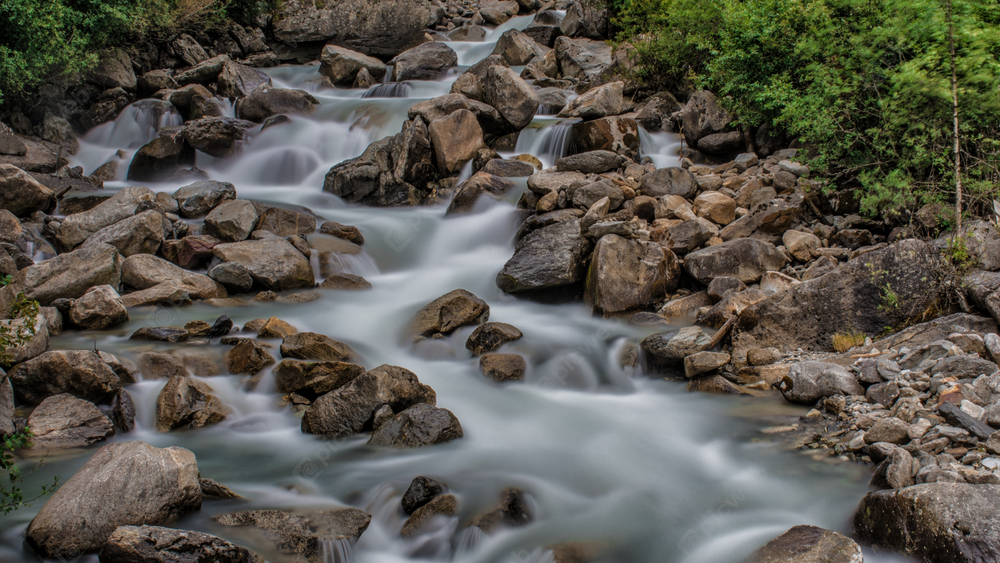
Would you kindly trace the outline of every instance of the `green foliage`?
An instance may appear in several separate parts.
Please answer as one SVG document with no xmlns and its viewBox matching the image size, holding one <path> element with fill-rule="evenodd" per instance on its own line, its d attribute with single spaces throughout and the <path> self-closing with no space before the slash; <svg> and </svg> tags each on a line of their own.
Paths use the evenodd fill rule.
<svg viewBox="0 0 1000 563">
<path fill-rule="evenodd" d="M 0 449 L 0 513 L 7 514 L 22 507 L 29 506 L 31 502 L 55 491 L 59 485 L 59 478 L 55 477 L 51 484 L 42 486 L 38 495 L 30 499 L 25 499 L 21 487 L 24 478 L 12 454 L 18 448 L 30 447 L 31 429 L 25 426 L 24 432 L 3 436 L 3 445 Z M 29 474 L 42 466 L 43 459 Z"/>
<path fill-rule="evenodd" d="M 988 209 L 989 200 L 996 197 L 1000 169 L 1000 0 L 700 0 L 615 0 L 622 40 L 631 40 L 639 53 L 640 75 L 661 75 L 666 83 L 687 79 L 689 86 L 711 88 L 736 115 L 739 125 L 752 128 L 767 124 L 781 128 L 811 148 L 812 168 L 833 175 L 842 187 L 859 187 L 863 212 L 870 214 L 908 212 L 926 203 L 950 199 L 954 184 L 950 45 L 947 7 L 952 3 L 964 173 L 963 182 L 976 210 Z"/>
<path fill-rule="evenodd" d="M 897 310 L 901 307 L 901 300 L 898 294 L 892 289 L 890 284 L 887 281 L 884 286 L 880 288 L 881 296 L 881 303 L 877 308 L 883 312 L 889 312 Z"/>
<path fill-rule="evenodd" d="M 2 287 L 6 286 L 10 284 L 12 280 L 12 276 L 10 275 L 2 275 L 4 276 L 0 276 L 0 287 Z"/>
<path fill-rule="evenodd" d="M 12 359 L 8 351 L 10 349 L 25 345 L 33 338 L 36 332 L 35 327 L 39 313 L 39 302 L 27 299 L 23 292 L 17 295 L 9 311 L 10 318 L 16 320 L 21 319 L 21 323 L 0 323 L 0 365 L 8 366 Z"/>
</svg>

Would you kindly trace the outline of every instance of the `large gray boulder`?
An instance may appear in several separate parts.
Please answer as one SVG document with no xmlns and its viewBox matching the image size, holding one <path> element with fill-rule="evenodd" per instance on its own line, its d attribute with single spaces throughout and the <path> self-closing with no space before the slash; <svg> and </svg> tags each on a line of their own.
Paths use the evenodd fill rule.
<svg viewBox="0 0 1000 563">
<path fill-rule="evenodd" d="M 70 250 L 81 244 L 93 234 L 120 221 L 131 218 L 142 211 L 155 208 L 155 193 L 144 187 L 138 186 L 124 188 L 109 199 L 86 211 L 69 215 L 61 221 L 56 231 L 56 241 L 63 249 Z"/>
<path fill-rule="evenodd" d="M 868 493 L 860 503 L 854 517 L 855 530 L 861 540 L 874 546 L 904 553 L 924 561 L 966 563 L 975 563 L 1000 560 L 1000 515 L 995 508 L 1000 500 L 1000 485 L 974 485 L 962 483 L 928 483 L 895 490 L 882 490 Z"/>
<path fill-rule="evenodd" d="M 564 36 L 556 39 L 554 45 L 556 58 L 563 77 L 589 81 L 601 78 L 605 71 L 613 65 L 612 47 L 603 41 L 580 38 L 573 38 Z"/>
<path fill-rule="evenodd" d="M 693 326 L 659 333 L 651 335 L 640 342 L 640 346 L 655 365 L 675 366 L 681 364 L 685 357 L 707 350 L 712 338 L 699 327 Z"/>
<path fill-rule="evenodd" d="M 65 555 L 75 557 L 80 554 L 99 550 L 119 526 L 156 525 L 166 523 L 187 512 L 200 509 L 202 498 L 196 458 L 189 450 L 175 447 L 159 449 L 142 442 L 119 442 L 103 447 L 49 499 L 29 525 L 26 534 L 26 542 L 42 557 L 57 558 Z"/>
<path fill-rule="evenodd" d="M 121 277 L 122 257 L 114 247 L 104 244 L 97 244 L 55 257 L 35 265 L 20 270 L 6 287 L 0 289 L 0 311 L 7 312 L 18 293 L 23 292 L 27 298 L 39 301 L 45 307 L 58 298 L 78 298 L 93 286 L 108 285 L 114 288 L 120 287 Z"/>
<path fill-rule="evenodd" d="M 515 247 L 514 254 L 497 276 L 497 284 L 504 292 L 511 293 L 551 289 L 570 285 L 583 281 L 585 274 L 586 262 L 592 248 L 592 243 L 580 234 L 580 220 L 574 216 L 569 217 L 533 230 L 518 241 Z"/>
<path fill-rule="evenodd" d="M 249 200 L 235 199 L 223 203 L 214 208 L 205 219 L 204 230 L 205 234 L 227 242 L 237 242 L 245 240 L 256 227 L 259 217 L 258 209 Z"/>
<path fill-rule="evenodd" d="M 540 103 L 539 97 L 532 87 L 515 73 L 512 69 L 502 66 L 492 66 L 487 69 L 482 81 L 483 101 L 496 109 L 513 129 L 521 130 L 531 122 Z"/>
<path fill-rule="evenodd" d="M 611 151 L 638 161 L 640 149 L 639 129 L 635 120 L 631 117 L 619 116 L 610 116 L 592 120 L 577 122 L 573 124 L 570 133 L 570 153 L 576 153 L 601 150 Z"/>
<path fill-rule="evenodd" d="M 676 290 L 681 274 L 680 262 L 670 250 L 656 243 L 626 239 L 613 233 L 600 238 L 595 247 L 587 277 L 585 299 L 594 307 L 595 313 L 614 314 L 632 310 L 649 308 L 665 299 L 667 293 Z"/>
<path fill-rule="evenodd" d="M 113 532 L 100 552 L 100 562 L 105 563 L 206 563 L 262 563 L 261 559 L 252 552 L 215 536 L 198 532 L 154 526 L 120 526 Z"/>
<path fill-rule="evenodd" d="M 195 162 L 195 151 L 185 140 L 183 127 L 167 127 L 160 129 L 157 137 L 139 149 L 133 157 L 128 169 L 127 176 L 129 180 L 141 182 L 152 182 L 163 181 L 176 173 L 179 168 L 193 166 Z"/>
<path fill-rule="evenodd" d="M 242 148 L 246 132 L 256 126 L 253 122 L 241 119 L 217 116 L 208 116 L 186 122 L 184 130 L 184 137 L 190 147 L 217 158 L 226 158 L 236 153 Z"/>
<path fill-rule="evenodd" d="M 368 443 L 374 445 L 401 448 L 410 448 L 443 443 L 463 437 L 463 430 L 458 420 L 451 411 L 425 404 L 416 404 L 391 418 L 376 429 Z"/>
<path fill-rule="evenodd" d="M 226 61 L 223 65 L 216 82 L 217 86 L 217 91 L 220 96 L 235 99 L 248 95 L 258 87 L 262 85 L 271 85 L 271 80 L 268 75 L 255 68 L 231 61 Z"/>
<path fill-rule="evenodd" d="M 692 199 L 698 194 L 699 188 L 695 176 L 688 171 L 677 167 L 671 167 L 656 170 L 643 176 L 640 185 L 640 189 L 643 195 L 657 198 L 666 195 L 680 196 L 686 199 Z"/>
<path fill-rule="evenodd" d="M 121 381 L 113 369 L 95 352 L 83 350 L 59 350 L 46 352 L 35 358 L 14 366 L 8 375 L 18 401 L 30 404 L 37 404 L 46 398 L 57 394 L 68 393 L 76 397 L 98 404 L 111 404 L 121 387 Z"/>
<path fill-rule="evenodd" d="M 597 87 L 588 91 L 576 98 L 559 112 L 558 117 L 578 117 L 584 119 L 592 119 L 618 115 L 623 112 L 623 96 L 624 81 L 617 81 Z"/>
<path fill-rule="evenodd" d="M 55 204 L 55 194 L 47 187 L 36 180 L 28 173 L 10 164 L 0 164 L 0 209 L 4 209 L 12 213 L 16 216 L 26 216 L 36 211 L 49 211 Z"/>
<path fill-rule="evenodd" d="M 592 39 L 601 40 L 610 38 L 609 29 L 609 17 L 607 5 L 585 1 L 578 1 L 573 3 L 566 9 L 566 13 L 559 25 L 562 33 L 572 37 L 587 37 Z"/>
<path fill-rule="evenodd" d="M 440 42 L 428 42 L 407 50 L 395 57 L 390 63 L 393 67 L 393 81 L 398 82 L 409 80 L 437 80 L 447 69 L 457 65 L 457 55 L 450 47 Z"/>
<path fill-rule="evenodd" d="M 744 283 L 752 283 L 760 280 L 765 272 L 781 270 L 789 259 L 769 243 L 754 239 L 737 239 L 690 253 L 685 257 L 685 268 L 689 275 L 701 282 L 707 284 L 714 278 L 725 276 L 735 278 Z"/>
<path fill-rule="evenodd" d="M 255 283 L 267 289 L 278 291 L 315 287 L 315 280 L 312 268 L 308 260 L 288 241 L 278 238 L 269 238 L 260 240 L 217 245 L 213 250 L 214 255 L 223 262 L 240 264 L 248 270 Z"/>
<path fill-rule="evenodd" d="M 32 449 L 51 449 L 83 447 L 115 435 L 115 429 L 110 419 L 92 403 L 65 393 L 48 397 L 33 410 L 26 424 L 33 432 Z"/>
<path fill-rule="evenodd" d="M 329 77 L 334 84 L 343 85 L 352 85 L 360 71 L 364 68 L 375 79 L 380 80 L 384 77 L 387 71 L 386 65 L 382 61 L 359 52 L 335 45 L 326 45 L 321 52 L 320 59 L 321 65 L 319 70 L 320 74 Z"/>
<path fill-rule="evenodd" d="M 863 556 L 860 546 L 851 539 L 837 532 L 816 527 L 800 525 L 792 528 L 780 536 L 774 539 L 751 555 L 744 563 L 863 563 Z"/>
<path fill-rule="evenodd" d="M 834 395 L 864 395 L 864 390 L 851 372 L 836 364 L 817 361 L 808 361 L 796 364 L 791 368 L 788 374 L 779 384 L 779 389 L 787 400 L 794 403 L 810 405 L 823 398 Z"/>
</svg>

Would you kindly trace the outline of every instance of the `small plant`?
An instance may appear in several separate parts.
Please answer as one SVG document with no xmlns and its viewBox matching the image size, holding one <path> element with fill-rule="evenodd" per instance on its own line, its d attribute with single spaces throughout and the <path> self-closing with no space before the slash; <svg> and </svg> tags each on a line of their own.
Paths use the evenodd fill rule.
<svg viewBox="0 0 1000 563">
<path fill-rule="evenodd" d="M 948 240 L 947 244 L 944 250 L 944 259 L 961 275 L 974 268 L 976 264 L 976 258 L 969 250 L 966 241 L 967 237 L 956 235 Z"/>
<path fill-rule="evenodd" d="M 890 284 L 887 282 L 881 289 L 881 303 L 878 307 L 879 310 L 885 313 L 892 311 L 897 310 L 901 307 L 901 300 L 898 294 L 892 289 Z"/>
<path fill-rule="evenodd" d="M 25 500 L 21 487 L 24 477 L 16 463 L 12 454 L 17 449 L 31 446 L 30 438 L 34 436 L 29 427 L 25 427 L 24 431 L 4 436 L 2 449 L 0 449 L 0 513 L 8 514 L 22 507 L 28 506 L 36 500 L 55 491 L 59 486 L 59 478 L 55 477 L 51 484 L 42 486 L 38 496 Z M 28 473 L 29 475 L 41 467 L 44 462 L 44 458 Z"/>
<path fill-rule="evenodd" d="M 8 366 L 13 359 L 8 350 L 27 344 L 35 336 L 35 327 L 39 313 L 39 302 L 27 299 L 23 292 L 17 295 L 9 311 L 11 319 L 22 319 L 21 323 L 10 322 L 6 323 L 0 323 L 0 365 Z"/>
<path fill-rule="evenodd" d="M 839 353 L 843 353 L 853 348 L 864 344 L 867 336 L 861 332 L 857 332 L 853 330 L 850 330 L 845 332 L 834 334 L 832 338 L 833 348 Z"/>
<path fill-rule="evenodd" d="M 2 275 L 4 276 L 0 276 L 0 287 L 4 287 L 10 284 L 12 280 L 12 276 L 10 275 Z"/>
</svg>

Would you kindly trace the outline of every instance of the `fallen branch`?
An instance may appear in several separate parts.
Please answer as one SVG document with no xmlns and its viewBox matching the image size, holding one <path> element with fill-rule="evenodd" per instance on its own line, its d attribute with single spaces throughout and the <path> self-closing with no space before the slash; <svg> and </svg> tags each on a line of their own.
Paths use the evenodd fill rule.
<svg viewBox="0 0 1000 563">
<path fill-rule="evenodd" d="M 734 316 L 728 319 L 725 323 L 715 334 L 712 338 L 707 348 L 708 349 L 712 349 L 716 347 L 721 341 L 729 331 L 735 321 L 736 317 Z"/>
</svg>

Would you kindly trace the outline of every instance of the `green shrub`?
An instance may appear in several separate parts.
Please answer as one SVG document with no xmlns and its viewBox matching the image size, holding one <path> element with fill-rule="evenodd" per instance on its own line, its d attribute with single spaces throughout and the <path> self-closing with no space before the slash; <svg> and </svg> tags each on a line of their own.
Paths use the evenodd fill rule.
<svg viewBox="0 0 1000 563">
<path fill-rule="evenodd" d="M 23 482 L 23 476 L 12 454 L 17 449 L 31 446 L 30 438 L 33 436 L 30 428 L 25 427 L 25 431 L 3 436 L 3 444 L 0 448 L 0 513 L 7 514 L 22 507 L 29 506 L 31 502 L 55 491 L 59 486 L 59 478 L 55 477 L 51 484 L 42 486 L 40 492 L 34 497 L 30 499 L 25 499 L 21 486 Z M 28 474 L 32 473 L 44 464 L 42 460 Z"/>
</svg>

